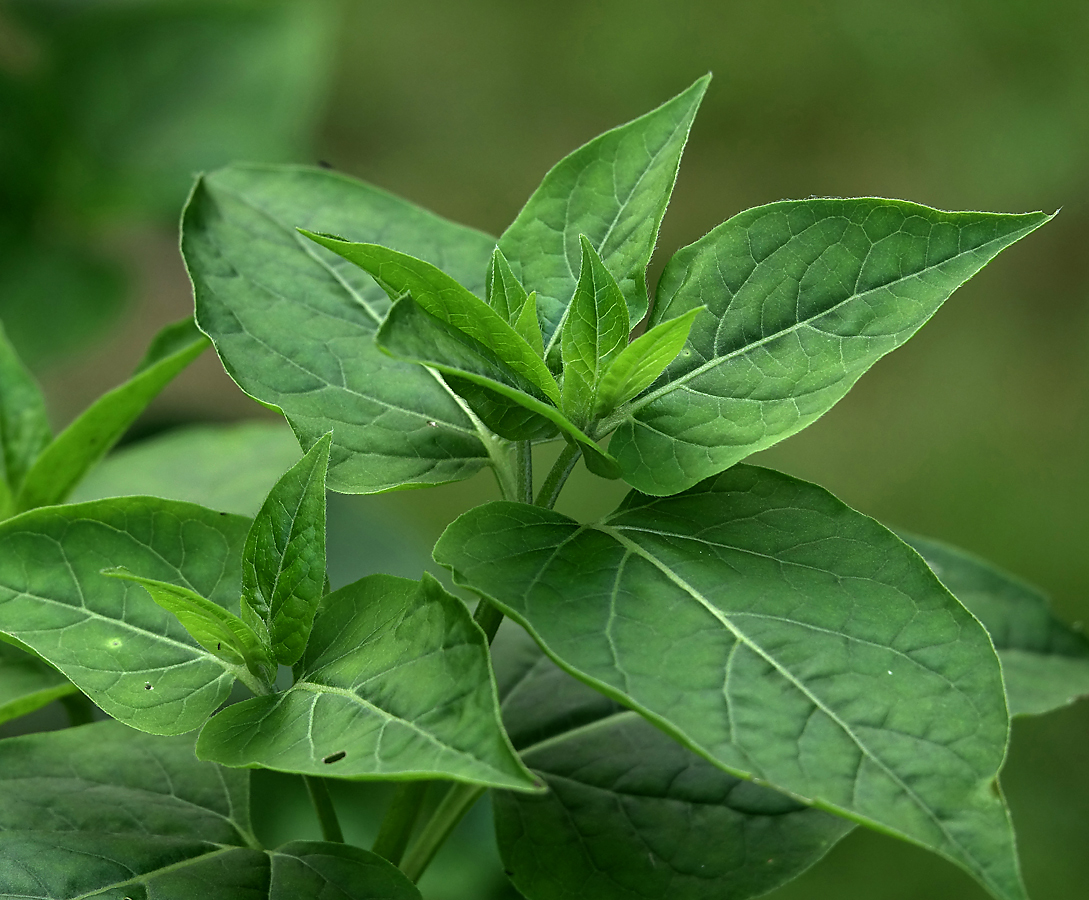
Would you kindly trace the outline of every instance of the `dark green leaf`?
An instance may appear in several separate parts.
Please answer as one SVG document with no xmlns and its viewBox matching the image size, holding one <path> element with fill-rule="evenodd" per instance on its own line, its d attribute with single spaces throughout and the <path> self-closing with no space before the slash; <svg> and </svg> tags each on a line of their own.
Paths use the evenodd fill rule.
<svg viewBox="0 0 1089 900">
<path fill-rule="evenodd" d="M 326 580 L 326 512 L 325 479 L 332 436 L 326 434 L 273 487 L 249 531 L 243 556 L 241 609 L 247 621 L 253 616 L 262 623 L 271 645 L 272 654 L 279 664 L 292 665 L 302 656 Z"/>
<path fill-rule="evenodd" d="M 14 498 L 21 485 L 25 474 L 43 448 L 48 444 L 52 437 L 43 396 L 36 382 L 27 370 L 9 341 L 0 322 L 0 520 L 13 512 Z"/>
<path fill-rule="evenodd" d="M 1005 685 L 1011 715 L 1041 714 L 1064 706 L 1089 693 L 1089 642 L 1083 634 L 1067 626 L 1051 613 L 1047 598 L 1039 590 L 963 551 L 935 541 L 912 535 L 901 535 L 927 562 L 946 587 L 979 619 L 990 634 L 1002 664 Z"/>
<path fill-rule="evenodd" d="M 602 134 L 560 161 L 547 175 L 498 243 L 523 286 L 537 292 L 546 345 L 551 350 L 557 343 L 562 322 L 575 289 L 581 250 L 578 236 L 586 235 L 610 272 L 615 273 L 625 297 L 631 322 L 640 322 L 647 310 L 646 270 L 677 173 L 680 159 L 693 119 L 711 76 L 705 76 L 680 95 L 640 118 Z"/>
<path fill-rule="evenodd" d="M 501 250 L 496 246 L 491 259 L 486 278 L 486 301 L 504 320 L 513 325 L 518 320 L 528 298 L 527 292 L 515 276 Z"/>
<path fill-rule="evenodd" d="M 527 341 L 537 354 L 543 358 L 544 354 L 543 340 L 537 305 L 537 292 L 531 292 L 528 296 L 514 325 L 516 331 Z"/>
<path fill-rule="evenodd" d="M 198 324 L 210 335 L 229 375 L 250 395 L 283 411 L 305 447 L 332 430 L 334 435 L 328 482 L 330 489 L 351 493 L 372 493 L 410 485 L 438 484 L 467 478 L 487 464 L 487 451 L 469 414 L 445 386 L 421 367 L 393 361 L 374 346 L 373 338 L 389 307 L 385 294 L 362 270 L 299 235 L 296 226 L 336 231 L 355 241 L 376 241 L 433 263 L 482 296 L 483 280 L 495 240 L 482 233 L 449 222 L 363 183 L 327 171 L 297 167 L 235 166 L 204 176 L 197 184 L 183 218 L 183 252 L 195 287 Z"/>
<path fill-rule="evenodd" d="M 527 898 L 592 897 L 596 900 L 704 900 L 709 897 L 747 898 L 763 894 L 810 867 L 853 827 L 850 823 L 723 772 L 649 724 L 635 712 L 627 710 L 559 670 L 524 633 L 500 632 L 494 650 L 504 724 L 525 761 L 551 788 L 545 796 L 500 792 L 495 795 L 496 823 L 500 853 L 514 883 Z"/>
<path fill-rule="evenodd" d="M 100 397 L 43 450 L 27 473 L 16 500 L 16 510 L 23 511 L 62 502 L 90 469 L 108 452 L 151 401 L 166 385 L 207 347 L 208 341 L 196 328 L 192 320 L 188 319 L 168 326 L 155 338 L 146 357 L 130 380 Z"/>
<path fill-rule="evenodd" d="M 108 714 L 148 732 L 171 734 L 195 729 L 226 699 L 235 678 L 218 658 L 199 647 L 174 616 L 154 603 L 142 587 L 100 574 L 103 568 L 121 566 L 147 577 L 187 588 L 237 614 L 240 589 L 241 552 L 249 522 L 243 518 L 215 512 L 194 505 L 145 497 L 121 498 L 35 510 L 0 523 L 0 627 L 52 663 Z"/>
<path fill-rule="evenodd" d="M 672 257 L 659 283 L 651 323 L 656 325 L 704 304 L 710 311 L 695 323 L 686 346 L 652 390 L 627 407 L 609 446 L 630 484 L 649 494 L 675 493 L 804 428 L 834 405 L 875 361 L 904 342 L 929 319 L 949 295 L 1003 249 L 1050 219 L 1046 214 L 1006 215 L 970 212 L 948 213 L 901 201 L 873 199 L 818 199 L 774 203 L 739 214 Z"/>
<path fill-rule="evenodd" d="M 755 467 L 737 466 L 679 496 L 656 500 L 633 492 L 612 516 L 587 527 L 557 513 L 523 504 L 493 503 L 469 512 L 452 524 L 436 546 L 435 559 L 452 569 L 458 582 L 489 598 L 531 631 L 549 656 L 577 677 L 629 705 L 726 770 L 933 850 L 966 869 L 1001 899 L 1024 898 L 1008 815 L 994 782 L 1005 755 L 1008 723 L 999 663 L 985 631 L 896 536 L 813 485 Z"/>
<path fill-rule="evenodd" d="M 61 697 L 76 692 L 76 687 L 54 668 L 43 661 L 5 642 L 0 641 L 0 723 L 23 716 Z"/>
<path fill-rule="evenodd" d="M 284 771 L 351 778 L 405 779 L 439 777 L 506 788 L 533 789 L 533 779 L 519 762 L 501 728 L 485 637 L 461 602 L 444 591 L 429 575 L 421 582 L 374 574 L 324 597 L 305 654 L 296 667 L 296 683 L 284 693 L 247 700 L 224 709 L 206 725 L 196 746 L 201 757 L 232 766 L 259 766 Z"/>
</svg>

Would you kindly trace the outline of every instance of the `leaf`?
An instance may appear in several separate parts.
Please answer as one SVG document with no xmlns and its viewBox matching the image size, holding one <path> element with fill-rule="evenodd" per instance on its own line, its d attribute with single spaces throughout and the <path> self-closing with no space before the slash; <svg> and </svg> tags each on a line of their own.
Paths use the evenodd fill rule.
<svg viewBox="0 0 1089 900">
<path fill-rule="evenodd" d="M 126 446 L 112 453 L 96 466 L 72 493 L 70 500 L 76 502 L 118 496 L 147 495 L 195 503 L 215 509 L 252 517 L 258 511 L 267 495 L 282 473 L 300 459 L 299 446 L 289 428 L 282 422 L 251 421 L 246 423 L 189 426 L 168 431 Z"/>
<path fill-rule="evenodd" d="M 625 409 L 609 446 L 629 484 L 654 496 L 675 493 L 804 428 L 834 405 L 875 361 L 906 341 L 931 316 L 951 293 L 1003 249 L 1050 219 L 1046 214 L 1007 215 L 969 212 L 948 213 L 901 201 L 876 199 L 818 199 L 775 203 L 740 213 L 672 257 L 658 285 L 651 324 L 656 325 L 704 304 L 710 311 L 694 324 L 686 346 L 651 391 Z"/>
<path fill-rule="evenodd" d="M 966 869 L 999 898 L 1023 898 L 1009 817 L 994 781 L 1005 756 L 1008 722 L 998 662 L 986 632 L 896 536 L 815 486 L 761 468 L 737 466 L 681 495 L 658 500 L 633 493 L 603 522 L 585 526 L 552 511 L 521 504 L 494 503 L 471 510 L 449 527 L 435 548 L 435 559 L 453 571 L 457 582 L 488 598 L 531 631 L 547 654 L 581 680 L 628 705 L 725 770 L 935 851 Z"/>
<path fill-rule="evenodd" d="M 273 487 L 251 526 L 243 554 L 241 607 L 245 619 L 251 612 L 266 628 L 273 656 L 282 665 L 293 665 L 302 655 L 326 581 L 326 511 L 325 478 L 332 435 L 326 434 Z"/>
<path fill-rule="evenodd" d="M 354 847 L 316 842 L 292 842 L 272 851 L 262 850 L 253 835 L 249 812 L 249 775 L 195 760 L 192 737 L 155 737 L 135 732 L 113 721 L 0 741 L 0 896 L 69 900 L 74 897 L 234 899 L 245 896 L 284 900 L 305 897 L 335 897 L 347 900 L 419 900 L 420 894 L 395 868 L 373 854 Z"/>
<path fill-rule="evenodd" d="M 43 661 L 7 643 L 0 641 L 0 724 L 32 712 L 63 696 L 76 692 L 77 688 L 54 668 Z"/>
<path fill-rule="evenodd" d="M 368 185 L 328 171 L 298 167 L 234 166 L 201 177 L 183 215 L 182 249 L 195 289 L 197 322 L 212 339 L 227 372 L 252 397 L 282 410 L 303 445 L 310 447 L 325 433 L 333 431 L 328 488 L 345 493 L 375 493 L 405 486 L 441 484 L 470 477 L 487 463 L 488 457 L 472 419 L 446 387 L 420 367 L 391 360 L 374 346 L 373 337 L 390 306 L 384 292 L 361 270 L 299 235 L 295 226 L 332 230 L 359 242 L 376 241 L 433 263 L 480 295 L 494 238 L 449 222 Z"/>
<path fill-rule="evenodd" d="M 226 699 L 234 679 L 221 660 L 199 647 L 173 615 L 155 604 L 142 587 L 100 574 L 103 568 L 122 566 L 149 578 L 187 588 L 232 612 L 238 612 L 241 551 L 249 521 L 180 502 L 138 496 L 35 510 L 0 523 L 0 627 L 58 668 L 106 713 L 144 731 L 169 735 L 195 729 Z"/>
<path fill-rule="evenodd" d="M 11 513 L 15 495 L 21 486 L 25 474 L 41 451 L 51 440 L 52 435 L 41 390 L 18 356 L 8 339 L 0 322 L 0 520 Z"/>
<path fill-rule="evenodd" d="M 567 415 L 585 428 L 591 423 L 599 385 L 604 372 L 626 347 L 631 328 L 625 303 L 619 285 L 604 266 L 587 238 L 580 235 L 582 247 L 581 273 L 561 334 L 561 353 L 563 365 L 563 386 L 562 407 Z"/>
<path fill-rule="evenodd" d="M 559 339 L 561 325 L 575 289 L 581 252 L 579 236 L 586 235 L 609 271 L 615 274 L 625 297 L 631 322 L 641 321 L 647 310 L 646 270 L 679 168 L 680 158 L 695 114 L 710 79 L 708 74 L 668 102 L 640 118 L 602 134 L 560 161 L 547 175 L 498 243 L 525 288 L 537 291 L 546 347 L 550 352 Z"/>
<path fill-rule="evenodd" d="M 921 555 L 945 586 L 979 619 L 990 634 L 1001 662 L 1011 715 L 1035 715 L 1057 709 L 1089 694 L 1089 642 L 1083 634 L 1067 626 L 1051 613 L 1048 600 L 1040 591 L 1009 574 L 964 551 L 936 541 L 912 535 L 900 536 Z"/>
<path fill-rule="evenodd" d="M 635 712 L 627 710 L 559 670 L 524 633 L 499 632 L 494 651 L 504 722 L 523 759 L 551 789 L 543 796 L 497 792 L 494 799 L 499 850 L 514 883 L 526 897 L 591 896 L 600 900 L 630 900 L 635 897 L 681 900 L 727 897 L 739 900 L 764 894 L 810 867 L 853 827 L 850 823 L 723 772 L 653 727 Z"/>
<path fill-rule="evenodd" d="M 520 764 L 499 724 L 498 709 L 485 638 L 462 603 L 425 575 L 423 583 L 374 574 L 324 597 L 304 656 L 296 666 L 296 683 L 286 692 L 233 704 L 216 715 L 205 727 L 196 745 L 199 757 L 231 766 L 256 766 L 305 774 L 388 780 L 435 777 L 522 790 L 534 788 L 534 781 Z"/>
<path fill-rule="evenodd" d="M 543 358 L 544 354 L 543 342 L 537 305 L 537 292 L 531 292 L 528 296 L 514 325 L 515 329 L 530 345 L 535 352 Z"/>
<path fill-rule="evenodd" d="M 167 326 L 157 335 L 135 374 L 126 382 L 103 395 L 82 413 L 41 452 L 28 472 L 16 499 L 16 510 L 23 511 L 62 502 L 90 469 L 103 457 L 165 386 L 207 347 L 207 339 L 199 333 L 191 318 Z"/>
</svg>

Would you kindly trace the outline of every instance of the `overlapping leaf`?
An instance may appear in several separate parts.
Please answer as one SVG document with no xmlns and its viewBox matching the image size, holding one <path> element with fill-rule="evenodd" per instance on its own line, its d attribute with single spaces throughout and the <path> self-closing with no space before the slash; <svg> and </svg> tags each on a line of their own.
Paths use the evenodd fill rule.
<svg viewBox="0 0 1089 900">
<path fill-rule="evenodd" d="M 679 496 L 657 500 L 633 493 L 615 513 L 596 525 L 583 526 L 553 511 L 499 502 L 470 511 L 450 526 L 436 547 L 435 559 L 452 569 L 458 581 L 490 599 L 528 628 L 551 657 L 584 681 L 631 706 L 728 771 L 753 778 L 832 811 L 930 848 L 965 868 L 1001 899 L 1024 898 L 1008 816 L 994 783 L 1005 754 L 1008 724 L 999 665 L 986 632 L 897 537 L 816 487 L 767 470 L 739 465 Z"/>
<path fill-rule="evenodd" d="M 74 685 L 54 668 L 30 654 L 0 639 L 0 724 L 27 714 L 77 690 Z"/>
<path fill-rule="evenodd" d="M 673 494 L 804 428 L 834 405 L 872 364 L 912 336 L 953 291 L 1001 251 L 1051 218 L 1043 213 L 1008 215 L 970 212 L 948 213 L 901 201 L 873 199 L 818 199 L 774 203 L 739 214 L 671 258 L 659 283 L 650 324 L 658 324 L 704 304 L 710 312 L 697 319 L 684 350 L 647 394 L 635 399 L 612 424 L 620 425 L 609 446 L 630 484 L 647 494 Z"/>
<path fill-rule="evenodd" d="M 15 497 L 27 472 L 40 452 L 51 440 L 52 435 L 41 390 L 20 359 L 0 323 L 0 519 L 13 512 Z"/>
</svg>

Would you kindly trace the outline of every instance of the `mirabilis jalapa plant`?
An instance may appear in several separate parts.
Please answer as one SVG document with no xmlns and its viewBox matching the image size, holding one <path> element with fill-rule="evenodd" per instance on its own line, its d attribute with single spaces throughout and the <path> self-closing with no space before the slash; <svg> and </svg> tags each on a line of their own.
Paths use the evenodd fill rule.
<svg viewBox="0 0 1089 900">
<path fill-rule="evenodd" d="M 6 522 L 0 525 L 0 627 L 24 662 L 48 669 L 58 691 L 80 689 L 116 721 L 0 741 L 0 897 L 273 896 L 420 897 L 415 883 L 457 821 L 485 790 L 492 791 L 500 852 L 511 881 L 527 898 L 746 898 L 766 893 L 811 866 L 857 823 L 913 842 L 958 864 L 1001 900 L 1025 898 L 1009 816 L 998 783 L 1012 715 L 1045 712 L 1089 689 L 1089 642 L 1053 618 L 1040 594 L 960 550 L 894 533 L 812 484 L 740 461 L 819 418 L 876 360 L 908 339 L 958 287 L 999 252 L 1049 220 L 1048 214 L 947 213 L 903 201 L 870 198 L 782 201 L 740 213 L 670 258 L 650 302 L 645 273 L 706 78 L 661 107 L 586 144 L 555 166 L 498 242 L 357 181 L 317 168 L 236 165 L 199 178 L 184 214 L 182 248 L 195 288 L 197 332 L 183 322 L 150 357 L 159 387 L 211 340 L 230 376 L 255 399 L 284 413 L 306 453 L 272 489 L 254 520 L 179 501 L 140 496 L 58 505 L 158 387 L 134 391 L 94 441 L 48 437 L 35 388 L 6 348 L 3 417 Z M 325 573 L 325 491 L 373 493 L 461 480 L 491 466 L 505 499 L 464 512 L 439 539 L 433 558 L 480 600 L 474 614 L 431 576 L 414 581 L 377 574 L 332 591 Z M 247 772 L 257 766 L 305 776 L 326 840 L 263 849 L 249 827 Z M 327 778 L 400 781 L 372 851 L 343 845 Z M 592 472 L 633 486 L 620 508 L 596 523 L 579 523 L 551 508 L 580 457 Z M 532 475 L 532 446 L 560 440 L 559 458 L 541 480 Z M 237 679 L 254 695 L 221 708 Z M 74 426 L 106 420 L 93 406 Z"/>
</svg>

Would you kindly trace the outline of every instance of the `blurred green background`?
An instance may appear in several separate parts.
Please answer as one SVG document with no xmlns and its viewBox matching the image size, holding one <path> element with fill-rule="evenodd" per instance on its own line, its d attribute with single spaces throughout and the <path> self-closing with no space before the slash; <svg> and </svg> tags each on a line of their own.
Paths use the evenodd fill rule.
<svg viewBox="0 0 1089 900">
<path fill-rule="evenodd" d="M 58 425 L 127 373 L 157 326 L 190 310 L 189 287 L 176 248 L 176 221 L 194 172 L 235 159 L 325 161 L 467 224 L 499 234 L 551 164 L 580 143 L 667 100 L 709 69 L 716 75 L 695 126 L 651 275 L 652 283 L 668 254 L 741 209 L 782 198 L 828 195 L 893 195 L 947 209 L 1063 210 L 1054 222 L 1007 252 L 962 289 L 910 344 L 877 365 L 835 409 L 808 430 L 760 456 L 760 462 L 812 480 L 887 524 L 959 544 L 1046 588 L 1067 620 L 1089 619 L 1089 82 L 1089 4 L 1082 0 L 857 0 L 733 2 L 358 0 L 0 0 L 0 318 L 46 385 Z M 1016 722 L 1004 781 L 1018 828 L 1027 882 L 1036 900 L 1082 897 L 1089 879 L 1089 775 L 1084 764 L 1089 702 L 1046 717 Z M 461 485 L 375 498 L 341 498 L 332 507 L 333 565 L 343 583 L 389 561 L 389 522 L 405 523 L 395 570 L 411 575 L 445 522 L 495 491 L 484 477 Z M 985 895 L 954 868 L 906 845 L 860 830 L 777 898 L 979 899 Z M 166 392 L 138 428 L 145 434 L 177 423 L 261 416 L 207 355 Z M 424 886 L 433 900 L 506 896 L 497 868 L 488 876 L 466 863 L 473 835 L 488 840 L 487 810 L 481 806 Z M 616 501 L 619 489 L 581 473 L 566 511 L 589 516 Z M 382 791 L 354 785 L 360 835 Z M 297 827 L 267 805 L 269 830 L 315 829 L 304 809 Z M 379 545 L 357 526 L 376 515 L 386 524 Z M 292 797 L 290 785 L 267 775 L 267 791 Z"/>
</svg>

